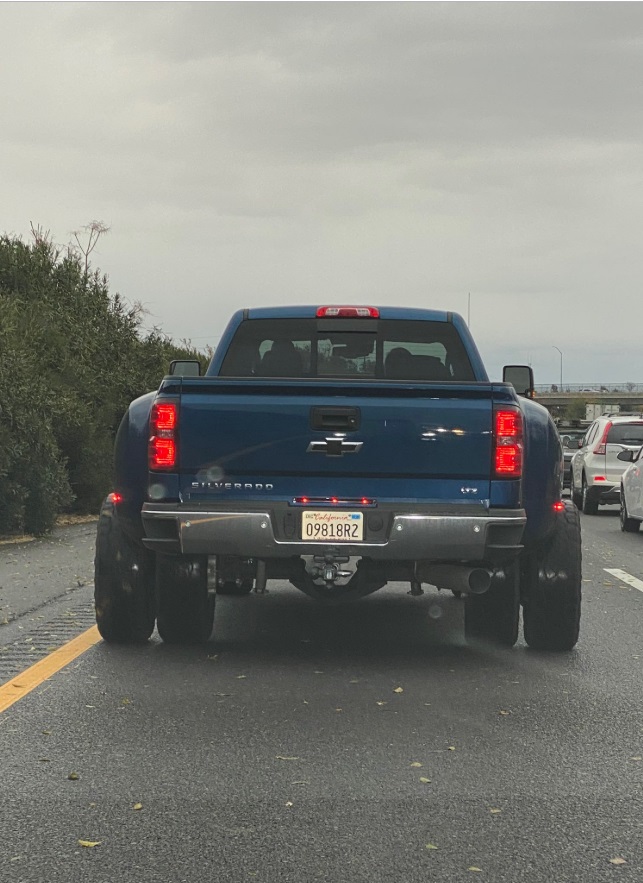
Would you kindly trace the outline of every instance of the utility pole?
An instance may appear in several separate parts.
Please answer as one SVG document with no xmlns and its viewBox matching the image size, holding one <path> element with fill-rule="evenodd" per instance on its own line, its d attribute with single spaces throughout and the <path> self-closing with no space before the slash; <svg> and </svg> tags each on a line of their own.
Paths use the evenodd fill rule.
<svg viewBox="0 0 643 883">
<path fill-rule="evenodd" d="M 563 390 L 563 353 L 557 346 L 553 345 L 551 346 L 558 351 L 560 355 L 560 392 L 564 391 Z"/>
</svg>

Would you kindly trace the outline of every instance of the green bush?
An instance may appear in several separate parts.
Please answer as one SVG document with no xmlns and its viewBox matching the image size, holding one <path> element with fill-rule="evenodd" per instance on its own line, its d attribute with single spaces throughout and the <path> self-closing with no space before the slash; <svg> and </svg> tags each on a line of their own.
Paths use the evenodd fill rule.
<svg viewBox="0 0 643 883">
<path fill-rule="evenodd" d="M 141 310 L 127 305 L 119 295 L 110 295 L 107 277 L 87 271 L 85 257 L 71 249 L 60 250 L 38 235 L 33 245 L 8 236 L 0 237 L 0 465 L 0 533 L 23 531 L 39 534 L 50 530 L 60 512 L 95 512 L 110 488 L 113 440 L 120 421 L 131 399 L 157 387 L 172 358 L 203 358 L 188 346 L 177 346 L 158 330 L 145 334 L 141 332 Z"/>
</svg>

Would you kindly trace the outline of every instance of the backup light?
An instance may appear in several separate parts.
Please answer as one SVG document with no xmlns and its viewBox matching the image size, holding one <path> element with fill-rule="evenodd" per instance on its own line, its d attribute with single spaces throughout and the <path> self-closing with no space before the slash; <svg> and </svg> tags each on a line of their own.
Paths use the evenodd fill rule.
<svg viewBox="0 0 643 883">
<path fill-rule="evenodd" d="M 379 309 L 374 307 L 358 306 L 322 306 L 317 309 L 316 314 L 317 318 L 379 318 Z"/>
</svg>

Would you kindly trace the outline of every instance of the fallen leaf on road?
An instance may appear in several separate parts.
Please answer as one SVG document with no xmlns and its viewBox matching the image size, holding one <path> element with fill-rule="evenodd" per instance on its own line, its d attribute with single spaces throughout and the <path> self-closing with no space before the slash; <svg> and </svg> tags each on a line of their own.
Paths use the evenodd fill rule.
<svg viewBox="0 0 643 883">
<path fill-rule="evenodd" d="M 399 694 L 404 692 L 404 690 L 403 688 L 398 686 L 399 687 L 394 688 L 393 692 Z"/>
<path fill-rule="evenodd" d="M 135 804 L 134 804 L 132 808 L 136 811 L 142 810 L 143 806 L 143 804 L 139 802 Z"/>
<path fill-rule="evenodd" d="M 498 814 L 502 812 L 502 810 L 498 808 L 490 808 L 490 810 L 489 810 L 491 814 Z"/>
<path fill-rule="evenodd" d="M 498 714 L 502 716 L 506 716 L 510 715 L 510 712 L 506 710 L 500 710 Z"/>
<path fill-rule="evenodd" d="M 623 858 L 619 857 L 616 857 L 611 859 L 610 858 L 609 862 L 614 865 L 622 865 L 628 863 Z"/>
<path fill-rule="evenodd" d="M 79 838 L 78 843 L 81 847 L 92 848 L 97 846 L 101 844 L 101 841 L 92 841 L 80 839 Z"/>
<path fill-rule="evenodd" d="M 430 843 L 427 843 L 426 845 L 426 849 L 433 850 L 437 850 L 438 848 L 438 846 L 434 844 Z"/>
<path fill-rule="evenodd" d="M 425 777 L 420 777 L 419 781 L 426 784 L 431 783 L 431 780 Z"/>
<path fill-rule="evenodd" d="M 376 704 L 379 706 L 383 706 L 387 704 L 387 703 L 388 702 L 384 701 L 379 700 L 381 701 L 376 701 Z"/>
<path fill-rule="evenodd" d="M 634 756 L 630 758 L 633 761 L 641 761 L 643 758 L 640 756 Z"/>
<path fill-rule="evenodd" d="M 76 772 L 70 772 L 67 778 L 70 780 L 75 781 L 80 779 L 79 774 Z"/>
<path fill-rule="evenodd" d="M 481 872 L 482 869 L 476 866 L 469 866 L 467 870 L 469 871 L 476 872 Z"/>
<path fill-rule="evenodd" d="M 237 676 L 237 679 L 246 679 L 247 676 L 243 674 Z"/>
<path fill-rule="evenodd" d="M 311 783 L 308 781 L 303 780 L 301 781 L 296 781 L 289 783 L 292 785 L 307 785 Z"/>
<path fill-rule="evenodd" d="M 455 746 L 449 746 L 447 750 L 451 751 L 455 751 L 456 750 Z"/>
<path fill-rule="evenodd" d="M 279 755 L 275 758 L 284 761 L 295 761 L 300 760 L 300 758 L 295 756 L 283 756 Z"/>
<path fill-rule="evenodd" d="M 287 807 L 291 807 L 293 806 L 293 802 L 291 801 L 287 801 L 285 805 Z"/>
<path fill-rule="evenodd" d="M 420 768 L 424 765 L 422 763 L 418 762 L 412 762 L 410 765 L 411 767 L 416 768 Z"/>
</svg>

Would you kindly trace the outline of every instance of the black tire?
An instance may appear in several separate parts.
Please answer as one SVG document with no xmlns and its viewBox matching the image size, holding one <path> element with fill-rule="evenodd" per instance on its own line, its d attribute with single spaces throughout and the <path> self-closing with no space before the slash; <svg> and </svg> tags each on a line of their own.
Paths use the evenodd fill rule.
<svg viewBox="0 0 643 883">
<path fill-rule="evenodd" d="M 582 505 L 582 494 L 578 491 L 576 489 L 573 482 L 573 471 L 570 476 L 570 497 L 575 506 L 576 506 L 580 509 Z"/>
<path fill-rule="evenodd" d="M 119 523 L 116 507 L 109 502 L 102 506 L 97 529 L 95 564 L 94 595 L 97 627 L 103 639 L 109 643 L 144 643 L 149 639 L 154 629 L 156 613 L 154 589 L 154 556 L 126 534 Z"/>
<path fill-rule="evenodd" d="M 529 647 L 538 650 L 569 651 L 577 644 L 580 628 L 582 575 L 581 570 L 581 527 L 578 510 L 567 500 L 564 511 L 557 513 L 554 530 L 535 555 L 525 558 L 523 573 L 523 627 L 525 640 Z"/>
<path fill-rule="evenodd" d="M 504 568 L 493 573 L 490 589 L 482 595 L 474 594 L 466 594 L 464 601 L 464 627 L 466 641 L 474 643 L 483 642 L 508 648 L 513 647 L 517 640 L 519 631 L 520 589 L 519 568 L 517 562 L 508 562 Z"/>
<path fill-rule="evenodd" d="M 582 512 L 587 515 L 596 515 L 598 512 L 598 501 L 594 496 L 592 491 L 587 484 L 585 476 L 583 474 L 582 481 L 582 492 L 581 502 Z"/>
<path fill-rule="evenodd" d="M 221 595 L 236 596 L 246 596 L 250 594 L 254 585 L 254 581 L 250 579 L 245 579 L 239 585 L 234 581 L 227 581 L 225 582 L 217 588 L 217 594 Z"/>
<path fill-rule="evenodd" d="M 640 531 L 641 521 L 629 517 L 625 500 L 623 487 L 621 485 L 620 500 L 620 523 L 621 531 L 634 533 Z"/>
<path fill-rule="evenodd" d="M 160 635 L 164 642 L 172 644 L 192 644 L 206 642 L 210 637 L 214 624 L 215 595 L 208 595 L 207 582 L 207 559 L 203 557 L 170 556 L 157 554 L 156 570 L 157 626 Z"/>
</svg>

